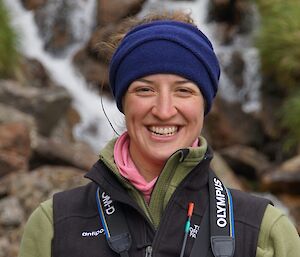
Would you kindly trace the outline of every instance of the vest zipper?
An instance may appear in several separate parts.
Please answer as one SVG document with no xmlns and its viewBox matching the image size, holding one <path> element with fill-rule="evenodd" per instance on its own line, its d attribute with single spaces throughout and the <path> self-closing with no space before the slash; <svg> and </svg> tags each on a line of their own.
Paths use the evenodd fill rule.
<svg viewBox="0 0 300 257">
<path fill-rule="evenodd" d="M 174 206 L 174 202 L 173 204 L 175 198 L 182 190 L 181 191 L 182 186 L 182 182 L 187 179 L 187 177 L 192 173 L 190 172 L 184 179 L 181 183 L 180 182 L 181 186 L 180 188 L 180 184 L 173 193 L 169 200 L 167 205 L 160 220 L 160 225 L 157 229 L 156 227 L 156 232 L 154 238 L 152 242 L 151 251 L 151 255 L 149 256 L 152 256 L 152 250 L 153 246 L 155 248 L 157 243 L 156 243 L 159 239 L 158 240 L 158 236 L 161 232 L 161 231 L 165 229 L 164 226 L 164 222 L 163 222 L 169 214 L 170 210 L 170 208 Z M 205 154 L 202 161 L 200 163 L 201 167 L 200 168 L 199 163 L 197 166 L 193 168 L 193 170 L 197 167 L 202 170 L 203 170 L 203 161 L 208 161 L 206 160 L 211 158 L 210 157 L 206 152 Z M 155 190 L 154 188 L 153 191 Z M 146 252 L 147 254 L 147 251 Z"/>
<path fill-rule="evenodd" d="M 145 257 L 152 257 L 152 246 L 147 246 L 145 252 Z"/>
</svg>

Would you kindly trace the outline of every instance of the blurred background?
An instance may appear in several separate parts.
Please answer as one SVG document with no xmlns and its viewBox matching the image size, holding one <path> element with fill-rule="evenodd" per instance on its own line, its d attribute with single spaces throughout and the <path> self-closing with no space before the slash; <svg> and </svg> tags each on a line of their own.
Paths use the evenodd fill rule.
<svg viewBox="0 0 300 257">
<path fill-rule="evenodd" d="M 86 183 L 82 177 L 95 161 L 100 150 L 108 140 L 117 135 L 111 127 L 110 122 L 118 134 L 125 130 L 122 114 L 117 111 L 108 88 L 107 67 L 107 52 L 99 50 L 99 42 L 104 41 L 116 30 L 123 19 L 135 16 L 139 17 L 156 10 L 184 10 L 191 13 L 198 26 L 212 41 L 222 67 L 219 94 L 211 112 L 206 118 L 203 134 L 216 152 L 212 167 L 228 186 L 261 195 L 270 199 L 290 217 L 300 233 L 300 27 L 300 2 L 291 0 L 193 0 L 187 1 L 169 0 L 0 0 L 0 257 L 16 257 L 24 225 L 28 217 L 41 201 L 46 200 L 58 191 Z"/>
</svg>

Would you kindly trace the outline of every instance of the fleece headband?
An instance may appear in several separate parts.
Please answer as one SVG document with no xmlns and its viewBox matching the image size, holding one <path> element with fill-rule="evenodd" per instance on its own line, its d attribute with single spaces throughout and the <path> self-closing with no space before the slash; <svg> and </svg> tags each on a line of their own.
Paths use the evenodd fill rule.
<svg viewBox="0 0 300 257">
<path fill-rule="evenodd" d="M 122 112 L 122 99 L 130 84 L 135 80 L 145 76 L 162 73 L 167 74 L 176 74 L 194 82 L 199 88 L 205 100 L 206 104 L 205 115 L 209 112 L 218 87 L 218 82 L 220 75 L 220 69 L 219 64 L 211 43 L 205 35 L 193 25 L 176 21 L 155 21 L 150 23 L 137 26 L 126 34 L 113 56 L 110 64 L 109 75 L 110 85 L 119 110 Z"/>
</svg>

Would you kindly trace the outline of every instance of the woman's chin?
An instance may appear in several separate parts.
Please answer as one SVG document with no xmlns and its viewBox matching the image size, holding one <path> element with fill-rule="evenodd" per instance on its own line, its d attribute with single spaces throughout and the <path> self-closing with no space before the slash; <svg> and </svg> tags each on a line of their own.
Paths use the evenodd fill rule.
<svg viewBox="0 0 300 257">
<path fill-rule="evenodd" d="M 154 146 L 151 150 L 152 155 L 157 162 L 164 162 L 174 153 L 182 147 L 169 146 L 171 145 L 164 144 L 166 145 L 162 145 L 155 147 Z"/>
</svg>

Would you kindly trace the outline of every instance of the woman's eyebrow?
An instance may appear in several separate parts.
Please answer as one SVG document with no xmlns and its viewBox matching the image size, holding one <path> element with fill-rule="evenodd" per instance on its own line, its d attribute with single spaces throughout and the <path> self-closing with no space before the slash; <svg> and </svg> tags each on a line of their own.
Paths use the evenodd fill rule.
<svg viewBox="0 0 300 257">
<path fill-rule="evenodd" d="M 141 82 L 142 82 L 150 84 L 154 84 L 154 82 L 153 81 L 142 78 L 135 80 Z"/>
<path fill-rule="evenodd" d="M 191 81 L 187 79 L 183 79 L 181 80 L 175 81 L 174 84 L 180 84 L 178 85 L 189 83 L 191 83 Z"/>
<path fill-rule="evenodd" d="M 176 80 L 171 83 L 181 85 L 184 84 L 191 83 L 191 81 L 187 79 L 179 79 L 181 80 Z M 155 82 L 154 81 L 143 78 L 139 78 L 141 79 L 136 79 L 136 81 L 145 83 L 150 84 L 155 84 Z"/>
</svg>

